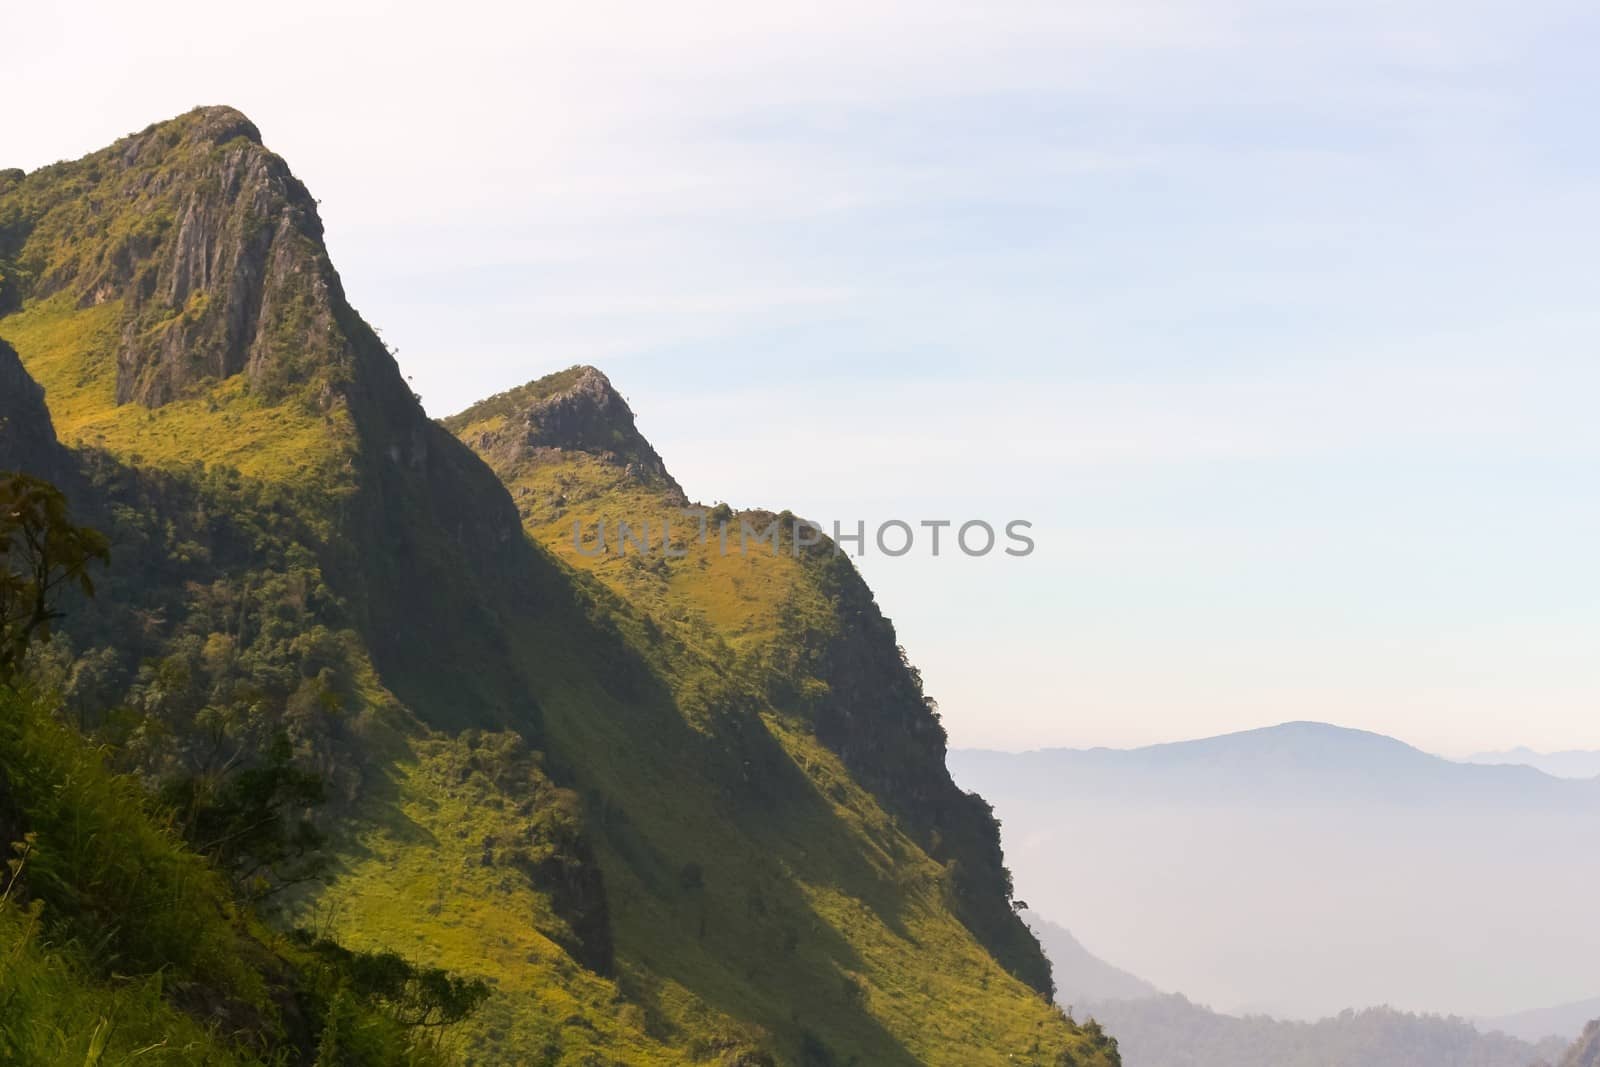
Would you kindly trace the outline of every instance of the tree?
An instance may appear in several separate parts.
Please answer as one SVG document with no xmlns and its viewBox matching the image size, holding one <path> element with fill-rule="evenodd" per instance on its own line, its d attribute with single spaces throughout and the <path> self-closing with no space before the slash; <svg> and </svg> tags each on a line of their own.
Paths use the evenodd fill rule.
<svg viewBox="0 0 1600 1067">
<path fill-rule="evenodd" d="M 295 936 L 333 970 L 344 987 L 365 1000 L 386 1005 L 392 1018 L 404 1027 L 443 1029 L 457 1024 L 473 1014 L 490 995 L 490 987 L 483 980 L 462 978 L 438 967 L 416 967 L 394 951 L 356 952 L 325 938 L 314 938 L 308 931 L 298 930 Z"/>
<path fill-rule="evenodd" d="M 62 615 L 57 608 L 58 593 L 73 586 L 92 597 L 95 588 L 89 572 L 92 564 L 109 560 L 108 540 L 97 531 L 73 524 L 64 495 L 47 482 L 22 474 L 4 474 L 0 476 L 0 681 L 8 681 L 19 671 L 30 643 L 49 639 L 52 624 Z"/>
<path fill-rule="evenodd" d="M 292 746 L 286 734 L 279 732 L 273 737 L 264 762 L 222 779 L 215 775 L 182 777 L 169 782 L 162 789 L 162 800 L 177 814 L 183 835 L 195 849 L 230 875 L 245 897 L 258 902 L 287 887 L 317 878 L 327 862 L 318 852 L 325 841 L 312 823 L 296 814 L 325 801 L 322 777 L 294 767 Z"/>
</svg>

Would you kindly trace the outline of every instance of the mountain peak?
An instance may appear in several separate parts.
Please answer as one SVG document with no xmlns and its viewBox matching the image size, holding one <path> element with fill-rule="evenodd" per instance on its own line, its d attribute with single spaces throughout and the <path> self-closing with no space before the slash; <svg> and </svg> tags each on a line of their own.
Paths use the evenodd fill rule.
<svg viewBox="0 0 1600 1067">
<path fill-rule="evenodd" d="M 1379 752 L 1433 759 L 1410 745 L 1389 736 L 1366 730 L 1311 720 L 1295 720 L 1272 725 L 1190 740 L 1163 743 L 1129 751 L 1150 753 L 1191 754 L 1222 752 L 1241 754 L 1310 755 L 1319 758 L 1331 754 L 1345 752 Z"/>
<path fill-rule="evenodd" d="M 226 104 L 197 107 L 173 119 L 154 124 L 135 137 L 157 132 L 176 133 L 189 139 L 221 146 L 240 137 L 257 145 L 262 145 L 262 138 L 258 127 L 240 111 Z"/>
<path fill-rule="evenodd" d="M 603 372 L 592 366 L 578 364 L 478 402 L 460 413 L 441 420 L 444 426 L 486 457 L 497 456 L 513 462 L 569 453 L 582 453 L 623 469 L 636 480 L 666 489 L 680 499 L 683 493 L 657 452 L 638 430 L 633 411 Z"/>
<path fill-rule="evenodd" d="M 256 125 L 234 107 L 204 107 L 147 127 L 83 158 L 0 179 L 0 329 L 45 394 L 62 441 L 173 463 L 220 463 L 273 480 L 298 479 L 315 467 L 339 482 L 349 477 L 353 449 L 412 467 L 426 462 L 434 430 L 377 334 L 351 309 L 325 246 L 316 201 L 283 159 L 262 145 Z"/>
<path fill-rule="evenodd" d="M 17 280 L 11 308 L 52 301 L 66 310 L 113 306 L 120 320 L 115 355 L 115 403 L 160 407 L 190 393 L 200 383 L 246 373 L 256 394 L 272 400 L 309 385 L 326 403 L 329 365 L 346 354 L 328 350 L 343 295 L 322 244 L 322 226 L 314 200 L 282 159 L 262 146 L 259 129 L 236 108 L 203 107 L 148 127 L 82 159 L 46 166 L 0 188 L 0 210 L 18 221 L 0 234 L 0 261 Z"/>
</svg>

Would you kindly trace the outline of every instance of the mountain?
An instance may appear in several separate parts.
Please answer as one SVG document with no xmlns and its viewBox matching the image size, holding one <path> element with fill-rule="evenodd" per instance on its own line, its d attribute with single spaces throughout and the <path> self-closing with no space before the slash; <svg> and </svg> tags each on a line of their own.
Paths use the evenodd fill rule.
<svg viewBox="0 0 1600 1067">
<path fill-rule="evenodd" d="M 1600 1017 L 1600 997 L 1549 1008 L 1531 1010 L 1493 1018 L 1475 1019 L 1474 1024 L 1484 1032 L 1498 1031 L 1528 1041 L 1538 1041 L 1551 1037 L 1569 1040 L 1582 1033 L 1589 1022 Z"/>
<path fill-rule="evenodd" d="M 1600 945 L 1586 889 L 1600 878 L 1600 856 L 1582 846 L 1600 820 L 1600 782 L 1557 779 L 1525 766 L 1471 766 L 1438 758 L 1382 735 L 1299 721 L 1230 735 L 1129 750 L 955 751 L 949 761 L 959 783 L 990 798 L 1004 826 L 1007 854 L 1019 895 L 1044 914 L 1067 915 L 1105 956 L 1158 983 L 1233 1011 L 1263 1011 L 1284 1018 L 1320 1018 L 1355 1004 L 1385 1004 L 1442 1014 L 1497 1016 L 1529 1002 L 1566 1003 L 1595 995 L 1591 958 Z"/>
<path fill-rule="evenodd" d="M 581 367 L 497 396 L 441 425 L 426 416 L 382 342 L 348 304 L 325 247 L 315 200 L 241 113 L 204 107 L 75 161 L 0 177 L 0 410 L 10 462 L 61 483 L 78 514 L 110 537 L 111 563 L 92 602 L 76 602 L 30 665 L 31 678 L 122 772 L 161 789 L 154 811 L 206 853 L 275 924 L 486 982 L 488 997 L 445 1045 L 465 1063 L 1115 1064 L 1115 1046 L 1095 1026 L 1077 1027 L 1048 1002 L 1049 964 L 1012 906 L 996 823 L 986 803 L 956 787 L 945 767 L 945 734 L 872 595 L 843 555 L 777 530 L 771 551 L 723 555 L 709 539 L 683 555 L 582 553 L 565 527 L 572 514 L 658 523 L 687 501 L 603 374 Z M 315 783 L 321 800 L 303 813 L 325 841 L 322 878 L 284 864 L 283 843 L 246 855 L 192 828 L 224 816 L 262 783 Z M 293 991 L 273 978 L 258 1004 L 263 1032 L 299 1012 Z M 156 998 L 203 1021 L 209 992 L 203 982 Z M 327 1005 L 301 1023 L 315 1046 L 345 1033 Z M 767 526 L 775 516 L 722 509 L 711 516 Z"/>
<path fill-rule="evenodd" d="M 1580 779 L 1592 779 L 1600 776 L 1600 752 L 1577 750 L 1541 753 L 1523 746 L 1506 751 L 1480 753 L 1469 757 L 1462 762 L 1489 765 L 1505 764 L 1532 767 L 1554 777 Z"/>
<path fill-rule="evenodd" d="M 1539 1056 L 1553 1057 L 1573 1035 L 1581 1035 L 1575 1047 L 1556 1063 L 1600 1067 L 1600 1003 L 1592 1000 L 1470 1023 L 1480 1036 L 1468 1034 L 1461 1019 L 1406 1014 L 1384 1009 L 1343 1012 L 1314 1024 L 1275 1020 L 1265 1015 L 1221 1015 L 1177 995 L 1163 995 L 1154 985 L 1091 954 L 1067 929 L 1030 912 L 1022 912 L 1052 962 L 1057 1000 L 1072 1014 L 1096 1018 L 1115 1033 L 1127 1062 L 1145 1067 L 1229 1067 L 1256 1062 L 1285 1067 L 1295 1064 L 1394 1063 L 1414 1067 L 1455 1067 L 1465 1063 L 1531 1065 Z"/>
<path fill-rule="evenodd" d="M 1482 1034 L 1462 1019 L 1401 1013 L 1388 1008 L 1348 1011 L 1314 1022 L 1281 1021 L 1262 1016 L 1237 1017 L 1217 1013 L 1174 995 L 1128 1001 L 1097 1002 L 1076 1008 L 1080 1014 L 1090 1011 L 1117 1036 L 1127 1062 L 1142 1067 L 1443 1067 L 1528 1067 L 1540 1058 L 1559 1054 L 1562 1043 L 1553 1041 L 1533 1045 L 1501 1034 Z"/>
<path fill-rule="evenodd" d="M 1587 783 L 1561 781 L 1527 766 L 1469 766 L 1436 757 L 1384 735 L 1311 722 L 1292 723 L 1210 738 L 1123 750 L 1100 748 L 1084 750 L 1054 749 L 1015 754 L 970 751 L 959 754 L 963 764 L 977 770 L 998 765 L 1021 777 L 1017 789 L 1050 789 L 1054 773 L 1070 768 L 1074 787 L 1146 796 L 1153 790 L 1175 799 L 1200 792 L 1212 801 L 1279 802 L 1316 807 L 1355 804 L 1431 805 L 1445 795 L 1483 807 L 1600 803 L 1600 790 Z"/>
<path fill-rule="evenodd" d="M 1106 1001 L 1137 1000 L 1161 995 L 1159 990 L 1150 983 L 1108 963 L 1088 951 L 1069 930 L 1029 912 L 1023 912 L 1025 919 L 1038 938 L 1052 966 L 1057 1001 L 1072 1011 L 1074 1005 Z"/>
</svg>

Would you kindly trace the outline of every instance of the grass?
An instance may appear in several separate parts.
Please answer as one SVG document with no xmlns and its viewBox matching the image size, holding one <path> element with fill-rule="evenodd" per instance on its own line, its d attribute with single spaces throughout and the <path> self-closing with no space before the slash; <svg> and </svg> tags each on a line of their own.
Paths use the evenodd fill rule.
<svg viewBox="0 0 1600 1067">
<path fill-rule="evenodd" d="M 247 476 L 276 483 L 326 482 L 347 461 L 354 442 L 349 418 L 342 408 L 329 415 L 310 411 L 297 398 L 270 404 L 250 395 L 247 376 L 237 375 L 158 408 L 116 403 L 116 353 L 123 319 L 120 300 L 79 309 L 67 294 L 59 294 L 0 320 L 0 335 L 13 345 L 30 375 L 43 387 L 58 435 L 69 445 L 97 447 L 132 463 L 161 467 L 228 466 Z"/>
<path fill-rule="evenodd" d="M 114 1067 L 125 1064 L 180 1067 L 250 1063 L 220 1041 L 213 1033 L 166 1001 L 161 977 L 101 981 L 84 966 L 73 946 L 54 946 L 45 939 L 37 914 L 14 906 L 0 906 L 0 1061 L 37 1067 Z"/>
<path fill-rule="evenodd" d="M 741 553 L 739 518 L 731 520 L 728 553 L 721 550 L 716 524 L 708 521 L 704 533 L 697 517 L 676 504 L 667 490 L 627 478 L 617 466 L 585 453 L 565 452 L 556 456 L 544 455 L 498 471 L 516 501 L 527 531 L 562 563 L 594 577 L 646 615 L 708 652 L 719 643 L 736 652 L 766 647 L 791 621 L 798 597 L 819 615 L 825 608 L 815 598 L 800 563 L 785 550 L 776 554 L 752 539 Z M 619 544 L 619 522 L 633 530 L 648 527 L 651 550 L 642 556 L 629 545 L 624 555 Z M 673 549 L 687 555 L 669 559 L 659 550 L 663 531 L 670 529 Z M 488 425 L 473 421 L 459 432 L 468 443 Z M 594 556 L 598 527 L 604 523 L 609 550 Z M 771 516 L 751 517 L 752 529 L 763 531 Z"/>
<path fill-rule="evenodd" d="M 0 874 L 0 1061 L 25 1064 L 218 1063 L 253 1062 L 167 999 L 175 989 L 204 984 L 219 1007 L 230 1004 L 246 1015 L 265 1011 L 269 1000 L 261 975 L 245 963 L 245 937 L 221 879 L 147 818 L 139 784 L 107 772 L 94 750 L 30 699 L 0 686 L 0 821 L 23 840 L 3 842 L 11 866 Z"/>
<path fill-rule="evenodd" d="M 244 963 L 239 916 L 224 880 L 147 816 L 147 797 L 137 780 L 107 773 L 98 754 L 71 729 L 14 695 L 5 695 L 7 721 L 0 725 L 0 773 L 9 784 L 9 801 L 25 814 L 28 831 L 37 837 L 29 850 L 26 885 L 35 899 L 48 902 L 47 916 L 57 933 L 91 946 L 103 965 L 120 972 L 153 974 L 165 970 L 188 981 L 204 983 L 221 997 L 260 1009 L 267 1000 L 261 976 Z"/>
<path fill-rule="evenodd" d="M 276 1064 L 307 1061 L 310 1048 L 319 1067 L 444 1067 L 433 1038 L 408 1031 L 372 1003 L 349 995 L 346 973 L 319 960 L 308 948 L 271 932 L 237 899 L 223 876 L 181 842 L 137 778 L 108 770 L 101 752 L 39 699 L 0 685 L 0 836 L 8 863 L 0 866 L 0 1062 L 29 1065 L 194 1064 Z M 323 1059 L 337 1034 L 340 1055 Z"/>
<path fill-rule="evenodd" d="M 403 952 L 422 954 L 443 967 L 487 979 L 494 990 L 490 1002 L 451 1039 L 453 1048 L 466 1064 L 504 1063 L 505 1048 L 519 1049 L 531 1063 L 589 1063 L 594 1054 L 628 1064 L 671 1064 L 682 1060 L 646 1032 L 637 1010 L 630 1012 L 615 982 L 579 968 L 558 942 L 566 930 L 547 897 L 512 865 L 485 861 L 485 855 L 527 838 L 528 797 L 510 795 L 482 781 L 462 781 L 458 773 L 462 742 L 441 739 L 412 742 L 392 767 L 391 791 L 367 805 L 355 838 L 342 844 L 341 870 L 330 888 L 301 900 L 300 921 L 328 927 L 353 948 L 396 947 Z"/>
<path fill-rule="evenodd" d="M 304 901 L 303 921 L 325 924 L 352 948 L 392 945 L 492 982 L 492 1001 L 454 1037 L 453 1047 L 466 1063 L 503 1063 L 504 1048 L 516 1048 L 532 1064 L 716 1062 L 733 1050 L 765 1046 L 795 1050 L 807 1034 L 820 1035 L 840 1064 L 1047 1064 L 1078 1043 L 1055 1011 L 999 968 L 944 906 L 945 872 L 901 835 L 827 749 L 770 718 L 759 729 L 778 744 L 767 753 L 788 763 L 776 788 L 795 791 L 768 818 L 734 821 L 719 805 L 697 803 L 661 766 L 686 754 L 668 735 L 658 748 L 636 736 L 606 766 L 586 768 L 585 781 L 606 797 L 596 815 L 608 824 L 602 858 L 619 950 L 614 977 L 578 968 L 557 943 L 561 926 L 543 893 L 504 864 L 485 861 L 486 852 L 525 838 L 526 794 L 458 780 L 453 740 L 417 741 L 395 766 L 388 800 L 369 807 L 359 837 L 342 848 L 344 868 L 329 889 Z M 561 749 L 602 750 L 613 727 L 592 706 L 583 722 L 556 715 Z M 685 856 L 701 870 L 697 888 L 683 883 Z"/>
</svg>

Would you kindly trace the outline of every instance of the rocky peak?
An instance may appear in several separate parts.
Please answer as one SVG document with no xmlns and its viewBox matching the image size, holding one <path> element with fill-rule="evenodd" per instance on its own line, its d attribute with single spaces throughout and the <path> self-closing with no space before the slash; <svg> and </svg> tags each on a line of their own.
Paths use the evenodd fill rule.
<svg viewBox="0 0 1600 1067">
<path fill-rule="evenodd" d="M 238 139 L 259 148 L 263 145 L 259 128 L 241 112 L 229 106 L 201 106 L 173 119 L 152 124 L 139 132 L 121 139 L 108 149 L 89 158 L 113 154 L 119 155 L 124 166 L 130 168 L 146 165 L 159 165 L 172 150 L 195 146 L 223 146 Z"/>
<path fill-rule="evenodd" d="M 629 405 L 601 371 L 591 366 L 575 366 L 489 398 L 456 415 L 443 420 L 444 425 L 496 465 L 496 460 L 513 462 L 554 452 L 581 452 L 618 466 L 641 483 L 658 485 L 682 500 L 682 491 L 653 447 L 639 432 Z"/>
<path fill-rule="evenodd" d="M 253 387 L 271 400 L 307 383 L 327 401 L 327 380 L 351 357 L 334 338 L 340 285 L 322 246 L 322 225 L 313 199 L 280 158 L 263 147 L 257 127 L 232 107 L 205 107 L 145 129 L 81 160 L 46 167 L 0 187 L 0 263 L 10 262 L 24 300 L 71 298 L 81 308 L 120 300 L 124 309 L 117 361 L 117 401 L 159 406 L 173 400 L 200 381 L 248 373 Z"/>
</svg>

